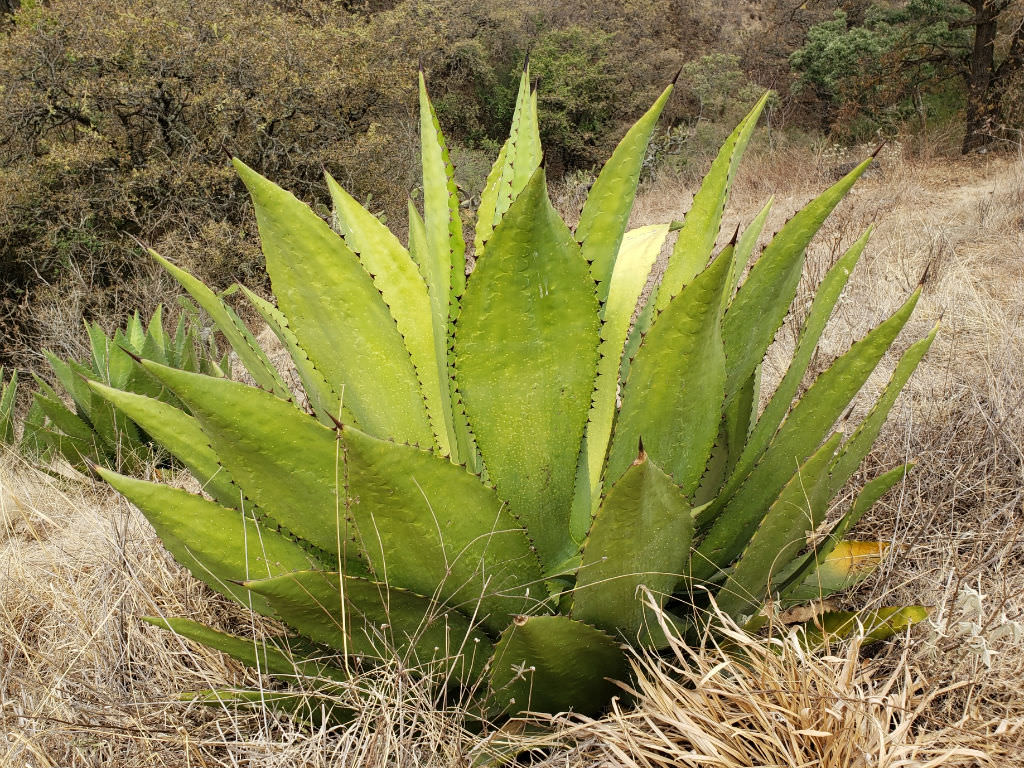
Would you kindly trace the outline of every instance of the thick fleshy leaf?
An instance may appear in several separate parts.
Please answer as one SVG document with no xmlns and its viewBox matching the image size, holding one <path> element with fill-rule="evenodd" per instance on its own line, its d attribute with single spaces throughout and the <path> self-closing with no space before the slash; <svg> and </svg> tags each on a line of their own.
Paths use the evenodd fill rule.
<svg viewBox="0 0 1024 768">
<path fill-rule="evenodd" d="M 479 257 L 483 252 L 485 244 L 493 231 L 496 214 L 499 186 L 509 147 L 510 140 L 506 139 L 488 175 L 483 189 L 480 196 L 480 203 L 477 210 L 477 218 L 474 236 L 474 256 Z"/>
<path fill-rule="evenodd" d="M 267 599 L 281 620 L 315 642 L 347 654 L 387 658 L 394 652 L 407 665 L 428 668 L 434 662 L 461 682 L 470 683 L 478 679 L 494 647 L 485 635 L 473 627 L 470 618 L 456 611 L 447 610 L 431 598 L 364 579 L 333 573 L 306 571 L 266 580 L 247 582 L 246 587 Z"/>
<path fill-rule="evenodd" d="M 222 709 L 236 707 L 261 711 L 265 709 L 280 713 L 295 721 L 307 723 L 316 728 L 343 725 L 353 720 L 356 714 L 353 710 L 340 704 L 332 697 L 307 691 L 295 692 L 273 690 L 220 688 L 181 693 L 182 700 Z"/>
<path fill-rule="evenodd" d="M 599 299 L 604 302 L 608 295 L 616 258 L 625 232 L 633 205 L 642 165 L 651 136 L 673 89 L 671 84 L 663 92 L 654 104 L 628 131 L 605 164 L 590 190 L 574 235 L 580 244 L 583 256 L 590 264 L 593 277 L 598 286 Z"/>
<path fill-rule="evenodd" d="M 512 511 L 529 530 L 543 562 L 550 566 L 564 559 L 571 547 L 568 524 L 578 452 L 593 389 L 599 336 L 598 305 L 592 280 L 571 234 L 549 203 L 543 170 L 539 170 L 500 222 L 473 274 L 465 295 L 455 343 L 457 380 L 486 470 Z"/>
<path fill-rule="evenodd" d="M 801 634 L 803 642 L 810 648 L 819 648 L 828 641 L 842 641 L 862 631 L 866 642 L 876 642 L 888 639 L 904 631 L 909 627 L 926 619 L 930 613 L 929 609 L 921 606 L 906 606 L 904 607 L 885 607 L 874 610 L 855 612 L 839 611 L 827 612 L 797 629 Z"/>
<path fill-rule="evenodd" d="M 765 593 L 773 575 L 784 569 L 806 544 L 807 533 L 813 531 L 825 514 L 828 498 L 823 492 L 827 487 L 827 471 L 842 437 L 841 433 L 835 433 L 803 464 L 785 486 L 758 526 L 746 536 L 748 543 L 717 595 L 718 606 L 725 613 L 734 617 L 750 613 L 766 599 Z"/>
<path fill-rule="evenodd" d="M 788 590 L 785 596 L 786 602 L 799 603 L 829 596 L 858 584 L 873 573 L 881 562 L 889 546 L 888 542 L 854 541 L 847 540 L 839 542 L 831 552 L 821 561 L 816 570 L 801 582 Z"/>
<path fill-rule="evenodd" d="M 731 302 L 732 298 L 762 232 L 774 202 L 773 196 L 743 231 L 736 244 L 734 255 L 734 261 L 730 277 L 730 287 L 726 294 L 727 300 Z"/>
<path fill-rule="evenodd" d="M 899 310 L 857 342 L 820 375 L 794 407 L 760 461 L 744 480 L 734 474 L 719 497 L 725 504 L 717 502 L 697 518 L 698 531 L 706 525 L 712 526 L 699 547 L 699 557 L 694 557 L 693 574 L 697 580 L 707 580 L 721 567 L 728 565 L 739 553 L 745 540 L 741 535 L 760 521 L 793 473 L 793 467 L 803 462 L 816 448 L 866 381 L 908 320 L 920 294 L 919 288 Z"/>
<path fill-rule="evenodd" d="M 511 715 L 529 711 L 551 713 L 573 710 L 583 715 L 596 715 L 618 689 L 613 681 L 624 679 L 628 673 L 625 655 L 617 640 L 597 628 L 561 615 L 520 617 L 502 633 L 490 665 L 492 690 L 499 709 Z"/>
<path fill-rule="evenodd" d="M 424 272 L 432 296 L 443 297 L 451 318 L 457 317 L 458 301 L 465 287 L 465 250 L 457 191 L 454 179 L 454 171 L 436 113 L 429 99 L 422 71 L 419 76 L 420 129 L 424 200 L 424 219 L 429 250 L 430 269 Z"/>
<path fill-rule="evenodd" d="M 357 426 L 354 417 L 341 403 L 341 399 L 299 344 L 288 324 L 287 318 L 274 306 L 245 287 L 240 287 L 250 302 L 287 350 L 302 382 L 304 391 L 312 409 L 321 423 L 328 425 L 333 424 L 335 419 Z"/>
<path fill-rule="evenodd" d="M 500 169 L 497 162 L 491 173 L 498 171 L 494 193 L 493 210 L 487 227 L 478 218 L 477 237 L 482 245 L 486 243 L 493 231 L 539 167 L 542 156 L 539 133 L 539 127 L 534 100 L 530 90 L 529 69 L 526 65 L 521 75 L 519 89 L 508 140 L 499 157 Z M 481 216 L 492 203 L 481 195 Z M 482 251 L 477 252 L 478 259 Z"/>
<path fill-rule="evenodd" d="M 143 617 L 144 621 L 159 628 L 168 630 L 192 641 L 225 653 L 240 662 L 265 674 L 294 678 L 301 676 L 310 680 L 321 678 L 341 682 L 349 678 L 342 669 L 303 657 L 290 651 L 286 653 L 281 647 L 287 647 L 287 638 L 279 638 L 280 648 L 273 640 L 244 638 L 219 631 L 197 622 L 185 618 Z"/>
<path fill-rule="evenodd" d="M 427 446 L 434 443 L 419 383 L 403 339 L 376 286 L 357 258 L 336 233 L 307 206 L 236 159 L 235 165 L 253 200 L 267 266 L 279 309 L 287 318 L 297 340 L 364 430 L 374 435 Z"/>
<path fill-rule="evenodd" d="M 595 518 L 583 550 L 582 563 L 577 573 L 572 614 L 575 618 L 614 633 L 621 633 L 628 639 L 635 639 L 651 618 L 645 605 L 641 587 L 645 587 L 661 605 L 682 577 L 688 560 L 693 527 L 689 503 L 674 481 L 643 453 L 607 493 Z M 656 621 L 650 620 L 651 628 L 656 627 Z"/>
<path fill-rule="evenodd" d="M 647 226 L 630 231 L 624 237 L 614 265 L 601 331 L 597 376 L 584 441 L 584 453 L 579 466 L 577 480 L 577 495 L 570 525 L 574 540 L 582 541 L 601 493 L 601 474 L 607 452 L 615 414 L 619 367 L 626 338 L 634 312 L 650 272 L 668 235 L 669 224 Z"/>
<path fill-rule="evenodd" d="M 770 93 L 766 92 L 725 142 L 706 176 L 687 213 L 659 288 L 656 307 L 661 310 L 667 306 L 672 297 L 693 280 L 705 265 L 713 250 L 718 237 L 722 217 L 735 173 Z"/>
<path fill-rule="evenodd" d="M 90 386 L 95 393 L 111 403 L 146 431 L 149 436 L 178 459 L 202 485 L 202 489 L 226 507 L 241 509 L 242 492 L 232 481 L 228 472 L 221 466 L 215 453 L 209 445 L 209 440 L 192 416 L 170 405 L 150 397 L 111 388 L 96 382 L 91 382 Z"/>
<path fill-rule="evenodd" d="M 870 163 L 869 158 L 793 216 L 767 246 L 742 285 L 723 320 L 723 338 L 728 362 L 726 388 L 729 400 L 764 357 L 766 351 L 786 315 L 795 296 L 805 260 L 805 250 L 827 217 L 843 198 Z"/>
<path fill-rule="evenodd" d="M 816 293 L 786 374 L 776 389 L 742 448 L 742 454 L 735 469 L 736 477 L 744 477 L 763 454 L 789 409 L 803 379 L 815 349 L 836 304 L 870 236 L 870 228 L 827 272 Z"/>
<path fill-rule="evenodd" d="M 431 303 L 426 284 L 410 254 L 384 224 L 341 188 L 331 176 L 327 175 L 327 183 L 333 202 L 338 227 L 347 245 L 357 256 L 383 297 L 403 339 L 420 382 L 434 436 L 441 455 L 449 456 L 454 439 L 447 376 L 439 369 Z"/>
<path fill-rule="evenodd" d="M 835 548 L 841 544 L 845 535 L 876 502 L 909 472 L 912 464 L 904 464 L 870 481 L 861 489 L 849 511 L 838 521 L 824 541 L 803 556 L 790 573 L 785 573 L 773 590 L 782 593 L 783 600 L 796 601 L 800 599 L 797 595 L 804 582 L 815 582 L 814 569 L 827 560 Z"/>
<path fill-rule="evenodd" d="M 299 544 L 277 530 L 276 522 L 254 519 L 251 511 L 242 512 L 224 507 L 181 489 L 128 477 L 102 468 L 94 468 L 104 480 L 134 503 L 146 517 L 169 552 L 197 578 L 216 590 L 259 612 L 273 615 L 265 601 L 236 583 L 247 579 L 268 577 L 317 566 L 318 560 Z"/>
<path fill-rule="evenodd" d="M 172 264 L 153 250 L 149 250 L 149 254 L 162 265 L 209 315 L 258 385 L 285 398 L 291 396 L 287 386 L 251 333 L 232 310 L 202 282 L 184 270 Z M 135 353 L 141 355 L 144 339 L 134 338 L 141 329 L 140 325 L 129 325 L 129 340 L 133 345 Z"/>
<path fill-rule="evenodd" d="M 472 611 L 480 603 L 480 619 L 486 626 L 503 627 L 509 615 L 521 612 L 530 602 L 526 595 L 541 573 L 527 538 L 494 492 L 465 470 L 429 452 L 369 436 L 355 428 L 329 429 L 270 394 L 233 382 L 205 377 L 147 363 L 190 407 L 224 466 L 252 500 L 281 524 L 319 548 L 336 554 L 353 536 L 377 578 L 393 586 L 438 596 L 450 605 Z M 346 563 L 356 553 L 347 550 Z"/>
<path fill-rule="evenodd" d="M 724 397 L 725 361 L 721 339 L 721 300 L 732 257 L 732 248 L 728 247 L 678 295 L 658 317 L 645 338 L 632 364 L 622 397 L 622 406 L 617 419 L 605 476 L 605 485 L 616 482 L 634 460 L 640 439 L 652 459 L 671 476 L 688 497 L 694 492 L 703 473 L 718 431 Z"/>
<path fill-rule="evenodd" d="M 832 467 L 831 493 L 837 493 L 847 482 L 870 451 L 896 400 L 911 375 L 927 352 L 936 337 L 939 327 L 937 323 L 927 336 L 911 345 L 901 357 L 888 383 L 875 404 L 844 446 Z"/>
<path fill-rule="evenodd" d="M 17 393 L 18 377 L 18 372 L 13 370 L 9 381 L 4 382 L 4 368 L 0 365 L 0 445 L 14 445 L 16 437 L 14 425 L 14 405 Z"/>
<path fill-rule="evenodd" d="M 435 290 L 432 283 L 428 280 L 431 303 L 436 362 L 441 380 L 447 382 L 454 441 L 450 445 L 452 462 L 465 465 L 472 472 L 479 473 L 478 454 L 466 417 L 461 397 L 457 390 L 453 372 L 451 346 L 453 342 L 452 328 L 448 315 L 448 297 Z M 430 268 L 430 252 L 424 222 L 410 200 L 408 207 L 409 219 L 409 251 L 423 274 L 428 276 Z"/>
</svg>

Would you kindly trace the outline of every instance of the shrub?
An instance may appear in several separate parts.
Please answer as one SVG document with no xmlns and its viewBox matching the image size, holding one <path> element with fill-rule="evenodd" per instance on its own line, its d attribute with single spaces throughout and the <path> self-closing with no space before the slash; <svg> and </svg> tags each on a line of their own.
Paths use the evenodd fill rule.
<svg viewBox="0 0 1024 768">
<path fill-rule="evenodd" d="M 591 189 L 574 233 L 548 202 L 534 93 L 522 73 L 511 132 L 480 196 L 475 235 L 477 264 L 468 281 L 458 197 L 439 124 L 420 78 L 423 215 L 411 205 L 408 249 L 328 175 L 338 235 L 309 208 L 238 160 L 234 164 L 252 195 L 277 306 L 248 294 L 293 358 L 306 390 L 300 399 L 236 327 L 232 341 L 259 387 L 177 370 L 146 359 L 139 363 L 190 408 L 191 414 L 93 382 L 90 388 L 148 430 L 162 428 L 164 447 L 191 469 L 211 498 L 97 469 L 144 512 L 175 557 L 213 588 L 281 620 L 304 639 L 254 644 L 180 618 L 151 620 L 273 674 L 314 676 L 327 686 L 309 700 L 292 691 L 206 691 L 201 699 L 330 707 L 330 685 L 343 685 L 354 656 L 374 660 L 396 651 L 414 671 L 436 670 L 451 686 L 481 693 L 478 713 L 487 718 L 533 710 L 600 710 L 628 671 L 622 640 L 659 648 L 669 632 L 696 633 L 715 623 L 716 609 L 751 628 L 767 622 L 766 603 L 787 605 L 846 586 L 879 557 L 879 547 L 851 551 L 842 535 L 908 468 L 899 467 L 870 482 L 818 547 L 807 547 L 807 533 L 821 527 L 828 504 L 868 452 L 897 395 L 935 335 L 909 346 L 873 409 L 849 437 L 831 430 L 910 317 L 921 289 L 796 396 L 818 339 L 868 238 L 866 233 L 828 273 L 810 310 L 788 372 L 761 412 L 757 407 L 760 362 L 794 299 L 809 239 L 871 161 L 866 161 L 791 219 L 740 282 L 768 209 L 717 255 L 713 253 L 729 185 L 767 97 L 736 127 L 710 170 L 678 235 L 665 276 L 631 329 L 631 319 L 670 224 L 625 231 L 647 145 L 671 87 L 624 137 Z M 923 617 L 918 608 L 885 608 L 859 615 L 827 614 L 805 632 L 811 644 L 861 618 L 878 638 Z M 163 262 L 200 302 L 213 296 L 192 277 Z"/>
<path fill-rule="evenodd" d="M 87 382 L 97 382 L 154 399 L 158 408 L 187 410 L 186 406 L 156 379 L 133 363 L 133 358 L 145 358 L 176 369 L 221 377 L 231 373 L 228 358 L 220 358 L 214 339 L 202 340 L 195 308 L 181 315 L 173 337 L 162 326 L 162 309 L 159 305 L 146 327 L 136 313 L 125 327 L 109 338 L 97 323 L 86 325 L 91 347 L 91 356 L 86 362 L 63 360 L 51 352 L 45 353 L 57 380 L 72 403 L 69 409 L 60 393 L 39 377 L 35 377 L 39 391 L 35 392 L 21 440 L 22 449 L 43 463 L 59 456 L 74 467 L 84 471 L 91 465 L 101 465 L 127 473 L 139 473 L 156 460 L 169 458 L 160 454 L 158 445 L 162 432 L 148 433 L 116 407 L 91 391 Z M 0 412 L 0 442 L 4 442 L 3 418 Z M 8 428 L 8 442 L 14 443 L 13 429 Z"/>
</svg>

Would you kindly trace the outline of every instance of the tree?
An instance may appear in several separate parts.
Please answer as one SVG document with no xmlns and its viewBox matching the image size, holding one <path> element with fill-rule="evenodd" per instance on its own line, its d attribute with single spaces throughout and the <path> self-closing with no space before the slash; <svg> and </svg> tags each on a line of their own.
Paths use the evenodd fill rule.
<svg viewBox="0 0 1024 768">
<path fill-rule="evenodd" d="M 856 113 L 868 116 L 875 123 L 884 124 L 887 118 L 901 119 L 908 110 L 917 110 L 923 118 L 922 94 L 947 92 L 962 85 L 965 113 L 964 153 L 989 144 L 1006 126 L 1007 105 L 1015 78 L 1024 71 L 1024 4 L 1019 0 L 911 0 L 899 4 L 871 5 L 863 14 L 860 23 L 851 24 L 845 10 L 810 27 L 803 46 L 792 53 L 789 64 L 799 75 L 796 88 L 808 88 L 832 106 L 827 114 L 831 121 Z"/>
</svg>

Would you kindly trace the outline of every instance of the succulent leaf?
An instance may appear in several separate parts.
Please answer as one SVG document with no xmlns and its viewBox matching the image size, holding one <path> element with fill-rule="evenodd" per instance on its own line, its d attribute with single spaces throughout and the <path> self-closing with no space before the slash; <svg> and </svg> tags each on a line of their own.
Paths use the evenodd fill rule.
<svg viewBox="0 0 1024 768">
<path fill-rule="evenodd" d="M 528 711 L 555 713 L 570 710 L 586 715 L 596 714 L 618 689 L 612 681 L 626 677 L 627 668 L 625 655 L 614 638 L 601 630 L 563 615 L 518 617 L 505 631 L 496 646 L 490 666 L 490 682 L 498 710 L 512 715 Z"/>
<path fill-rule="evenodd" d="M 458 299 L 465 289 L 465 250 L 457 191 L 454 180 L 454 171 L 436 113 L 427 93 L 423 71 L 419 74 L 420 128 L 424 200 L 424 220 L 426 228 L 430 267 L 425 276 L 433 298 L 442 299 L 451 319 L 457 317 Z"/>
<path fill-rule="evenodd" d="M 509 502 L 510 509 L 529 531 L 543 563 L 549 566 L 561 561 L 571 550 L 568 524 L 579 448 L 593 389 L 599 334 L 595 287 L 573 237 L 548 200 L 544 174 L 541 168 L 502 218 L 468 284 L 455 338 L 457 380 L 484 464 L 501 497 Z"/>
<path fill-rule="evenodd" d="M 285 653 L 272 639 L 247 639 L 216 630 L 200 623 L 185 618 L 143 617 L 143 621 L 224 653 L 248 666 L 266 674 L 294 678 L 301 675 L 311 678 L 328 678 L 341 683 L 349 677 L 339 668 L 308 659 L 292 652 Z M 287 638 L 278 638 L 286 647 Z"/>
<path fill-rule="evenodd" d="M 670 475 L 688 497 L 693 494 L 703 473 L 718 431 L 724 398 L 725 361 L 721 337 L 721 300 L 732 258 L 732 246 L 726 249 L 666 307 L 651 327 L 631 366 L 613 436 L 604 481 L 607 486 L 617 481 L 633 462 L 640 440 L 653 460 Z"/>
<path fill-rule="evenodd" d="M 297 535 L 350 564 L 357 553 L 363 556 L 378 578 L 394 586 L 437 596 L 454 604 L 479 605 L 480 620 L 487 626 L 504 627 L 508 615 L 524 611 L 530 586 L 538 581 L 541 572 L 526 537 L 492 491 L 463 469 L 427 451 L 375 438 L 353 428 L 329 429 L 274 396 L 231 381 L 214 379 L 145 363 L 187 403 L 231 476 L 260 508 Z"/>
<path fill-rule="evenodd" d="M 287 386 L 251 333 L 223 300 L 199 280 L 184 270 L 174 265 L 151 249 L 150 254 L 182 286 L 213 320 L 241 361 L 258 385 L 285 398 L 290 396 Z M 128 340 L 137 354 L 141 354 L 145 340 L 141 335 L 141 324 L 136 314 L 133 324 L 129 325 Z"/>
<path fill-rule="evenodd" d="M 590 523 L 594 508 L 600 498 L 601 476 L 615 417 L 619 367 L 626 338 L 634 312 L 651 270 L 668 235 L 669 224 L 644 226 L 626 233 L 615 261 L 601 327 L 597 376 L 578 470 L 576 494 L 570 527 L 573 540 L 581 542 Z"/>
<path fill-rule="evenodd" d="M 253 199 L 267 266 L 279 308 L 285 315 L 300 345 L 335 390 L 341 392 L 342 403 L 352 412 L 362 429 L 374 435 L 427 446 L 434 444 L 422 392 L 411 360 L 395 322 L 370 275 L 340 237 L 306 205 L 236 160 L 235 164 Z M 286 388 L 281 396 L 290 397 Z"/>
<path fill-rule="evenodd" d="M 340 394 L 334 390 L 310 359 L 289 327 L 287 319 L 277 308 L 242 285 L 242 290 L 250 302 L 287 350 L 302 382 L 304 391 L 311 407 L 320 422 L 328 426 L 339 420 L 347 424 L 358 426 L 354 418 L 341 402 Z"/>
<path fill-rule="evenodd" d="M 753 608 L 765 601 L 765 592 L 774 574 L 785 568 L 805 545 L 808 532 L 813 531 L 824 516 L 825 508 L 829 499 L 823 492 L 826 487 L 829 466 L 842 437 L 841 433 L 835 433 L 803 464 L 785 486 L 752 535 L 747 537 L 748 543 L 717 595 L 718 608 L 734 617 L 753 612 Z"/>
<path fill-rule="evenodd" d="M 741 286 L 723 321 L 723 337 L 728 361 L 726 391 L 729 400 L 762 359 L 791 305 L 802 273 L 805 250 L 827 217 L 870 164 L 869 158 L 792 217 L 767 246 Z"/>
<path fill-rule="evenodd" d="M 702 270 L 713 250 L 718 237 L 722 217 L 733 178 L 765 105 L 771 93 L 765 93 L 751 111 L 741 122 L 726 141 L 704 179 L 685 218 L 657 294 L 656 309 L 663 310 L 672 298 Z"/>
<path fill-rule="evenodd" d="M 906 606 L 904 607 L 887 607 L 857 612 L 839 611 L 827 612 L 799 628 L 802 640 L 808 648 L 818 648 L 829 642 L 839 641 L 851 637 L 862 629 L 864 638 L 868 642 L 876 642 L 887 639 L 926 619 L 930 610 L 921 606 Z"/>
<path fill-rule="evenodd" d="M 276 524 L 255 519 L 252 510 L 242 512 L 224 507 L 183 490 L 126 476 L 98 467 L 96 472 L 112 486 L 133 502 L 143 512 L 170 553 L 197 578 L 216 590 L 263 614 L 274 615 L 264 598 L 252 595 L 237 583 L 248 579 L 272 576 L 317 566 L 317 561 L 303 546 L 277 531 Z"/>
<path fill-rule="evenodd" d="M 401 334 L 418 377 L 436 443 L 442 456 L 449 456 L 454 439 L 448 381 L 445 371 L 439 370 L 431 303 L 426 284 L 410 254 L 384 224 L 353 198 L 328 174 L 326 179 L 333 202 L 338 227 L 347 245 L 356 254 L 382 296 Z"/>
<path fill-rule="evenodd" d="M 647 147 L 661 113 L 674 88 L 670 84 L 652 106 L 626 133 L 601 171 L 590 190 L 583 208 L 575 233 L 576 240 L 580 243 L 583 256 L 591 266 L 591 272 L 598 287 L 598 294 L 602 303 L 607 299 L 615 263 L 631 212 Z"/>
<path fill-rule="evenodd" d="M 613 633 L 620 633 L 628 640 L 635 639 L 648 622 L 655 624 L 644 604 L 640 588 L 646 587 L 661 607 L 681 579 L 688 561 L 693 527 L 689 504 L 681 489 L 645 454 L 641 453 L 634 463 L 612 487 L 601 504 L 583 549 L 582 562 L 577 573 L 572 617 Z"/>
<path fill-rule="evenodd" d="M 697 519 L 698 530 L 709 524 L 710 529 L 699 546 L 699 556 L 695 556 L 692 573 L 697 581 L 709 579 L 718 569 L 727 565 L 738 555 L 746 540 L 743 534 L 759 522 L 793 474 L 792 467 L 806 460 L 840 417 L 907 322 L 920 294 L 919 288 L 893 315 L 857 342 L 820 375 L 793 408 L 770 445 L 763 460 L 754 467 L 745 479 L 735 472 L 714 504 Z"/>
<path fill-rule="evenodd" d="M 408 666 L 419 667 L 433 663 L 445 668 L 456 679 L 470 684 L 478 679 L 493 649 L 486 635 L 473 627 L 470 618 L 456 611 L 446 610 L 433 599 L 365 579 L 331 572 L 304 571 L 264 580 L 246 582 L 246 587 L 265 598 L 284 622 L 315 642 L 347 654 L 384 658 L 394 651 Z"/>
</svg>

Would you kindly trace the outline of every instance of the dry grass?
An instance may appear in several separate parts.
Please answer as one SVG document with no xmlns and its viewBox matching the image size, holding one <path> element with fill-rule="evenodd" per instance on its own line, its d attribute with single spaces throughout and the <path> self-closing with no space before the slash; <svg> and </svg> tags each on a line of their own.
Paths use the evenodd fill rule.
<svg viewBox="0 0 1024 768">
<path fill-rule="evenodd" d="M 852 645 L 831 656 L 807 656 L 791 644 L 737 637 L 751 662 L 741 666 L 713 646 L 696 649 L 677 646 L 667 659 L 637 659 L 636 710 L 621 705 L 603 720 L 555 719 L 553 736 L 503 735 L 546 766 L 854 766 L 1020 765 L 1024 754 L 1024 624 L 1024 557 L 1021 540 L 1024 454 L 1024 161 L 1005 157 L 951 163 L 917 162 L 892 154 L 882 174 L 865 180 L 827 225 L 809 259 L 806 291 L 843 249 L 871 222 L 877 230 L 823 343 L 818 369 L 897 305 L 930 266 L 924 295 L 900 350 L 942 318 L 942 334 L 894 409 L 890 422 L 856 485 L 883 468 L 915 458 L 917 470 L 862 523 L 856 535 L 892 541 L 898 554 L 850 603 L 922 602 L 936 607 L 929 623 L 871 656 Z M 8 457 L 0 461 L 0 765 L 44 767 L 73 766 L 458 766 L 500 744 L 472 734 L 456 703 L 443 710 L 436 690 L 391 667 L 355 683 L 370 698 L 351 727 L 306 731 L 272 716 L 183 703 L 174 694 L 188 689 L 261 684 L 259 679 L 233 662 L 136 620 L 142 614 L 182 615 L 255 636 L 277 631 L 272 622 L 256 622 L 197 583 L 170 560 L 138 514 L 104 487 L 46 477 Z M 795 156 L 751 157 L 722 230 L 748 220 L 772 191 L 777 199 L 770 232 L 828 181 L 828 169 Z M 636 223 L 680 217 L 690 196 L 684 181 L 663 179 L 642 192 Z M 769 356 L 765 377 L 777 377 L 794 332 L 786 328 Z M 891 370 L 894 357 L 870 383 L 850 417 L 855 422 Z"/>
</svg>

